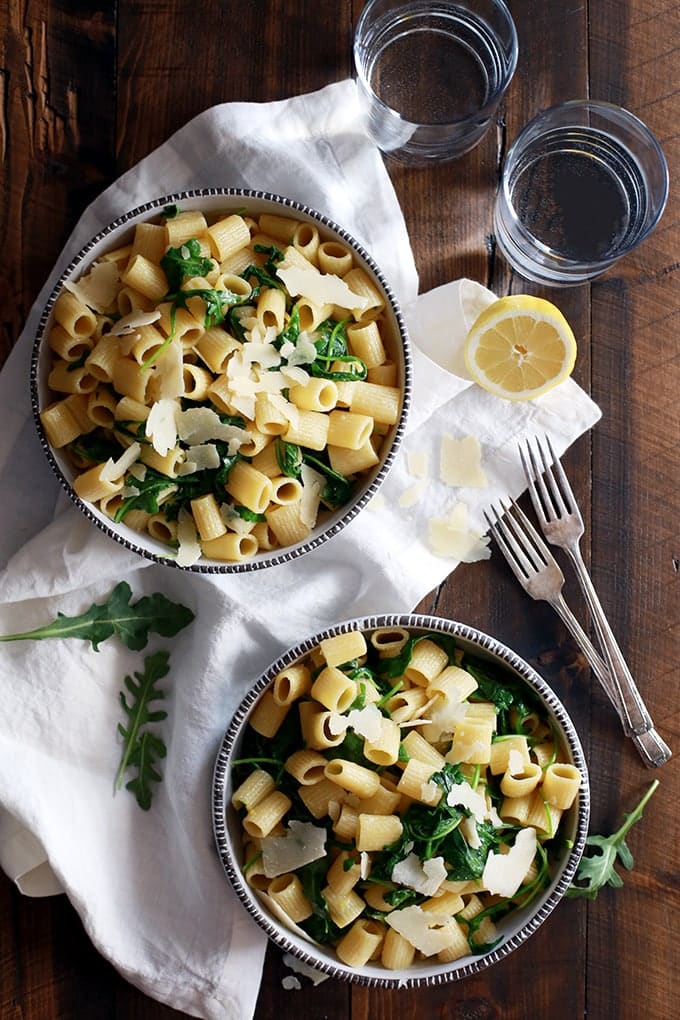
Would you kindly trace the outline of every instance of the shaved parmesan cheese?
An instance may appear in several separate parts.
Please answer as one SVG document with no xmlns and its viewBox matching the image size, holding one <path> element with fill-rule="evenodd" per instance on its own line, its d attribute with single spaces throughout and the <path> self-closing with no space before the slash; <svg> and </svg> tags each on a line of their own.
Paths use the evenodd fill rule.
<svg viewBox="0 0 680 1020">
<path fill-rule="evenodd" d="M 325 856 L 326 830 L 309 823 L 290 820 L 285 836 L 270 836 L 263 839 L 261 844 L 263 868 L 266 877 L 271 878 L 294 870 Z"/>
<path fill-rule="evenodd" d="M 147 471 L 147 465 L 137 461 L 129 466 L 129 474 L 140 481 L 144 481 Z"/>
<path fill-rule="evenodd" d="M 298 959 L 290 954 L 284 954 L 283 959 L 284 964 L 297 973 L 310 978 L 314 985 L 317 985 L 328 979 L 329 975 L 321 972 L 304 961 Z"/>
<path fill-rule="evenodd" d="M 179 510 L 177 536 L 179 546 L 176 561 L 178 566 L 185 567 L 191 566 L 198 561 L 201 555 L 201 549 L 198 539 L 194 520 L 192 515 L 183 507 Z"/>
<path fill-rule="evenodd" d="M 433 806 L 438 804 L 441 799 L 442 793 L 441 787 L 434 781 L 430 780 L 421 784 L 421 800 L 425 803 Z"/>
<path fill-rule="evenodd" d="M 385 923 L 398 932 L 412 945 L 427 957 L 432 956 L 445 949 L 449 946 L 451 941 L 450 926 L 457 923 L 447 916 L 436 914 L 430 911 L 424 911 L 420 906 L 412 905 L 402 909 L 394 910 L 385 916 Z"/>
<path fill-rule="evenodd" d="M 120 274 L 116 262 L 98 262 L 93 265 L 91 271 L 77 282 L 66 281 L 63 287 L 72 293 L 84 304 L 96 312 L 103 313 L 114 303 L 119 288 Z"/>
<path fill-rule="evenodd" d="M 278 350 L 270 343 L 264 343 L 246 342 L 242 347 L 240 351 L 241 358 L 245 364 L 257 364 L 266 369 L 278 367 L 281 361 L 281 356 Z"/>
<path fill-rule="evenodd" d="M 464 781 L 453 785 L 447 795 L 447 804 L 452 807 L 462 807 L 471 811 L 476 820 L 480 822 L 484 821 L 487 813 L 487 804 L 485 796 L 481 793 L 473 789 L 468 782 Z"/>
<path fill-rule="evenodd" d="M 528 871 L 533 861 L 536 851 L 536 829 L 528 827 L 520 830 L 517 834 L 514 845 L 507 854 L 503 854 L 490 852 L 487 858 L 482 876 L 482 882 L 485 889 L 493 894 L 510 897 L 515 895 Z"/>
<path fill-rule="evenodd" d="M 419 502 L 426 488 L 427 482 L 423 479 L 421 479 L 407 488 L 400 496 L 398 501 L 400 507 L 407 508 L 412 506 Z"/>
<path fill-rule="evenodd" d="M 187 449 L 186 454 L 187 460 L 178 467 L 178 475 L 192 474 L 196 471 L 214 469 L 219 468 L 220 462 L 219 452 L 214 444 L 203 444 L 205 445 L 192 446 Z"/>
<path fill-rule="evenodd" d="M 288 365 L 292 367 L 308 364 L 312 364 L 315 360 L 317 355 L 317 350 L 313 341 L 307 332 L 301 332 L 296 343 L 291 351 L 285 355 Z M 283 357 L 283 349 L 281 353 Z"/>
<path fill-rule="evenodd" d="M 310 377 L 309 373 L 299 366 L 282 365 L 280 371 L 287 385 L 304 385 L 309 381 Z"/>
<path fill-rule="evenodd" d="M 420 478 L 426 478 L 428 474 L 428 462 L 427 453 L 422 450 L 411 450 L 406 453 L 408 471 L 413 477 Z"/>
<path fill-rule="evenodd" d="M 141 452 L 141 446 L 138 442 L 134 442 L 125 450 L 117 460 L 109 459 L 100 472 L 100 477 L 102 481 L 115 481 L 123 477 L 131 466 L 138 458 Z"/>
<path fill-rule="evenodd" d="M 458 440 L 449 435 L 444 434 L 441 441 L 440 456 L 440 479 L 449 486 L 482 488 L 487 486 L 488 482 L 481 466 L 481 449 L 478 439 L 471 435 Z"/>
<path fill-rule="evenodd" d="M 159 354 L 155 362 L 155 367 L 159 398 L 164 399 L 180 398 L 184 392 L 183 365 L 183 349 L 180 340 L 173 340 Z"/>
<path fill-rule="evenodd" d="M 522 773 L 525 765 L 525 757 L 518 749 L 514 748 L 509 751 L 508 758 L 508 770 L 510 774 L 514 776 Z"/>
<path fill-rule="evenodd" d="M 248 438 L 247 431 L 234 425 L 223 423 L 215 411 L 207 407 L 195 407 L 179 412 L 176 417 L 178 435 L 181 440 L 191 445 L 199 445 L 212 440 L 220 439 L 230 443 L 234 442 L 240 445 Z M 229 449 L 230 454 L 237 451 Z"/>
<path fill-rule="evenodd" d="M 145 434 L 152 442 L 153 448 L 160 456 L 164 456 L 176 445 L 177 437 L 176 414 L 180 406 L 175 400 L 163 398 L 153 403 L 146 422 Z"/>
<path fill-rule="evenodd" d="M 281 983 L 282 987 L 286 990 L 301 990 L 302 986 L 298 978 L 293 975 L 287 975 L 282 978 Z"/>
<path fill-rule="evenodd" d="M 428 714 L 428 720 L 421 719 L 422 722 L 429 721 L 433 728 L 429 739 L 435 742 L 439 740 L 442 734 L 452 733 L 456 725 L 465 715 L 468 706 L 463 702 L 453 702 L 449 699 L 438 699 Z"/>
<path fill-rule="evenodd" d="M 371 860 L 368 853 L 365 851 L 360 852 L 360 876 L 362 880 L 368 879 L 371 869 Z"/>
<path fill-rule="evenodd" d="M 150 325 L 157 321 L 162 317 L 159 308 L 152 311 L 146 311 L 138 309 L 132 311 L 115 322 L 109 331 L 110 335 L 121 336 L 130 334 L 142 327 Z"/>
<path fill-rule="evenodd" d="M 458 503 L 448 518 L 440 519 L 430 518 L 428 522 L 429 542 L 430 549 L 435 555 L 464 562 L 473 562 L 490 558 L 489 537 L 467 526 L 467 507 L 462 503 Z"/>
<path fill-rule="evenodd" d="M 300 938 L 314 945 L 318 945 L 300 926 L 296 924 L 273 897 L 261 890 L 254 890 L 270 912 L 281 921 L 281 923 Z"/>
<path fill-rule="evenodd" d="M 374 512 L 378 512 L 385 507 L 386 503 L 385 497 L 382 493 L 378 493 L 367 503 L 366 508 Z"/>
<path fill-rule="evenodd" d="M 447 876 L 443 857 L 437 857 L 421 862 L 416 854 L 410 853 L 407 857 L 394 866 L 390 879 L 397 884 L 407 886 L 426 896 L 433 896 Z"/>
<path fill-rule="evenodd" d="M 459 825 L 459 829 L 468 845 L 472 849 L 477 849 L 482 845 L 477 828 L 476 822 L 474 816 L 468 816 L 463 818 Z"/>
<path fill-rule="evenodd" d="M 370 741 L 375 741 L 379 738 L 383 716 L 375 704 L 371 703 L 363 708 L 351 710 L 345 715 L 338 712 L 330 712 L 327 722 L 328 729 L 334 737 L 345 733 L 350 727 L 356 733 Z"/>
<path fill-rule="evenodd" d="M 303 462 L 301 469 L 300 479 L 302 484 L 302 493 L 300 507 L 300 519 L 310 530 L 314 528 L 316 524 L 322 494 L 325 484 L 324 476 Z"/>
<path fill-rule="evenodd" d="M 353 293 L 345 282 L 334 274 L 321 274 L 314 268 L 308 269 L 304 267 L 293 265 L 283 268 L 280 263 L 277 269 L 277 275 L 283 282 L 290 295 L 295 296 L 301 295 L 317 305 L 332 304 L 346 309 L 363 310 L 370 304 L 370 299 L 365 296 Z"/>
<path fill-rule="evenodd" d="M 363 708 L 351 710 L 347 716 L 348 726 L 352 728 L 355 732 L 369 741 L 373 742 L 379 739 L 383 717 L 381 712 L 375 704 L 371 703 Z"/>
</svg>

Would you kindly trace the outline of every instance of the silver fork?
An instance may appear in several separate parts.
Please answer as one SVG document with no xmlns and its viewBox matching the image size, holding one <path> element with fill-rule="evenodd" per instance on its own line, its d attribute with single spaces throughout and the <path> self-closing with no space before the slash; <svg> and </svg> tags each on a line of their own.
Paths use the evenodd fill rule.
<svg viewBox="0 0 680 1020">
<path fill-rule="evenodd" d="M 654 729 L 654 725 L 609 624 L 583 559 L 580 547 L 580 540 L 584 533 L 584 522 L 570 484 L 547 435 L 543 443 L 536 437 L 533 445 L 528 441 L 519 450 L 533 505 L 542 531 L 549 542 L 565 551 L 573 564 L 588 606 L 611 680 L 615 700 L 626 732 L 630 735 L 650 734 L 647 740 L 656 742 L 659 765 L 670 758 L 671 751 Z"/>
<path fill-rule="evenodd" d="M 521 585 L 533 599 L 547 602 L 555 610 L 582 650 L 593 672 L 612 702 L 625 726 L 625 718 L 617 690 L 607 667 L 563 597 L 564 576 L 559 565 L 543 540 L 519 506 L 513 502 L 507 505 L 500 501 L 500 510 L 494 506 L 490 507 L 491 516 L 484 512 L 487 523 L 500 549 Z M 647 767 L 656 767 L 664 763 L 670 755 L 670 751 L 655 731 L 651 729 L 641 734 L 628 733 Z"/>
</svg>

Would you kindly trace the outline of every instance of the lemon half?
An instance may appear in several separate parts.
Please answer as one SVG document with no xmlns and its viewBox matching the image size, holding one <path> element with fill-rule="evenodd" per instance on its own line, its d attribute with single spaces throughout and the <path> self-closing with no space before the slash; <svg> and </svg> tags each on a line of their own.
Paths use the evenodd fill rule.
<svg viewBox="0 0 680 1020">
<path fill-rule="evenodd" d="M 529 400 L 549 391 L 567 378 L 573 370 L 577 351 L 574 335 L 566 319 L 555 305 L 544 299 L 528 295 L 511 295 L 499 299 L 491 304 L 477 317 L 467 336 L 464 352 L 466 366 L 472 379 L 485 389 L 497 396 L 516 401 Z"/>
</svg>

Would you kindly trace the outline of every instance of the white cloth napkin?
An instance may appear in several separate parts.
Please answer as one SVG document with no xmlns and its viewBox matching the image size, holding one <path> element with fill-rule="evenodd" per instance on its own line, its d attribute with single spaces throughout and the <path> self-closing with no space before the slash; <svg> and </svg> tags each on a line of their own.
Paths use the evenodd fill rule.
<svg viewBox="0 0 680 1020">
<path fill-rule="evenodd" d="M 71 616 L 106 598 L 118 580 L 127 579 L 136 598 L 156 590 L 191 607 L 197 619 L 175 639 L 152 639 L 145 653 L 131 653 L 113 638 L 94 651 L 82 640 L 0 644 L 0 864 L 26 894 L 45 895 L 64 888 L 96 946 L 128 980 L 162 1002 L 208 1020 L 248 1020 L 254 1012 L 266 940 L 232 895 L 214 849 L 210 817 L 211 772 L 219 741 L 241 696 L 273 658 L 305 636 L 342 619 L 370 613 L 409 611 L 457 565 L 431 553 L 427 519 L 446 514 L 459 499 L 468 506 L 471 525 L 483 531 L 482 507 L 501 494 L 519 495 L 524 485 L 516 453 L 517 439 L 534 431 L 548 431 L 559 454 L 599 418 L 599 410 L 572 380 L 532 403 L 512 404 L 494 399 L 462 376 L 460 352 L 467 327 L 493 295 L 473 281 L 457 281 L 417 298 L 417 275 L 403 218 L 380 155 L 363 135 L 355 85 L 347 80 L 312 94 L 273 104 L 224 104 L 201 114 L 103 193 L 84 213 L 38 299 L 0 380 L 0 481 L 4 490 L 0 539 L 0 633 L 23 631 L 52 620 L 59 611 Z M 319 550 L 292 563 L 247 575 L 203 577 L 149 563 L 115 544 L 86 521 L 60 494 L 34 435 L 28 396 L 29 354 L 41 306 L 63 266 L 99 227 L 141 202 L 182 188 L 223 185 L 269 190 L 304 202 L 331 216 L 359 239 L 382 267 L 406 313 L 416 349 L 414 407 L 405 444 L 375 504 Z M 127 791 L 111 794 L 120 756 L 118 695 L 125 676 L 142 668 L 143 656 L 160 647 L 170 651 L 163 733 L 169 750 L 150 812 L 142 812 Z M 486 488 L 454 490 L 438 480 L 438 457 L 442 435 L 479 437 Z M 400 497 L 415 483 L 408 470 L 408 449 L 427 455 L 430 475 L 420 502 L 400 507 Z"/>
</svg>

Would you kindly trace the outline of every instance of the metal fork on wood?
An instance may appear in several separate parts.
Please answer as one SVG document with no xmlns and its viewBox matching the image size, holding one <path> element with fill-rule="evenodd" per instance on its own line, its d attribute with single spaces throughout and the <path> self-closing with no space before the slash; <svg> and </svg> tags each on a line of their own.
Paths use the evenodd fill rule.
<svg viewBox="0 0 680 1020">
<path fill-rule="evenodd" d="M 499 547 L 522 586 L 533 599 L 545 601 L 553 607 L 582 650 L 593 672 L 612 702 L 626 729 L 626 718 L 616 685 L 607 667 L 564 599 L 562 592 L 564 577 L 559 565 L 543 540 L 519 506 L 512 501 L 508 506 L 501 501 L 499 509 L 493 506 L 489 509 L 492 516 L 485 512 L 486 521 Z M 650 728 L 642 733 L 628 733 L 647 767 L 656 767 L 667 761 L 671 754 L 670 750 L 654 729 Z"/>
<path fill-rule="evenodd" d="M 574 567 L 591 615 L 597 638 L 614 685 L 624 727 L 629 734 L 644 734 L 654 729 L 652 720 L 614 636 L 581 554 L 580 540 L 584 533 L 584 522 L 572 489 L 561 464 L 547 435 L 542 443 L 537 437 L 533 444 L 527 442 L 520 452 L 532 502 L 543 534 L 548 541 L 566 552 Z M 666 760 L 670 755 L 670 750 L 666 747 Z"/>
</svg>

